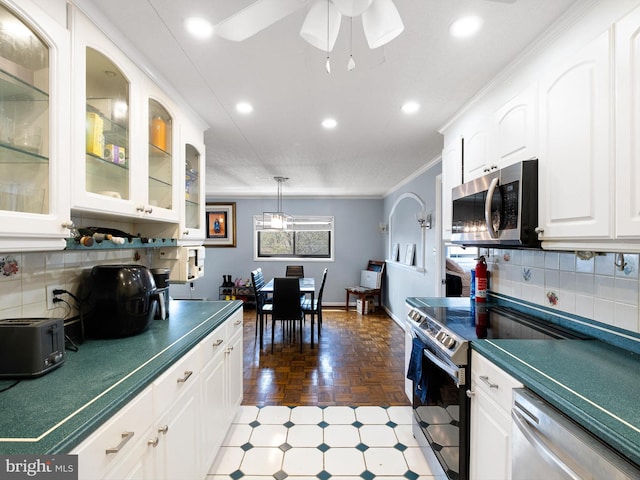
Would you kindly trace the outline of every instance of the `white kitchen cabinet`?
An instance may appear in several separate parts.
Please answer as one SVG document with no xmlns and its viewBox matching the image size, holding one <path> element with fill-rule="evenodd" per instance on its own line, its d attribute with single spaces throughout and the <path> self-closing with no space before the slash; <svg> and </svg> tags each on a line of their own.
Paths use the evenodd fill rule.
<svg viewBox="0 0 640 480">
<path fill-rule="evenodd" d="M 182 202 L 182 210 L 180 218 L 180 233 L 179 238 L 181 244 L 194 243 L 200 243 L 206 238 L 205 207 L 205 187 L 204 183 L 205 161 L 205 148 L 202 128 L 186 122 L 181 130 L 182 147 L 184 158 L 184 177 L 181 181 L 184 188 L 180 190 Z"/>
<path fill-rule="evenodd" d="M 467 392 L 471 398 L 470 478 L 488 480 L 509 480 L 511 476 L 511 443 L 510 439 L 511 425 L 510 415 L 513 388 L 522 388 L 522 384 L 475 351 L 472 351 L 471 365 L 472 369 L 471 390 Z"/>
<path fill-rule="evenodd" d="M 540 80 L 540 105 L 539 215 L 541 232 L 539 238 L 544 241 L 570 239 L 612 239 L 612 184 L 614 168 L 612 148 L 611 102 L 614 97 L 611 76 L 610 33 L 606 31 L 552 70 Z"/>
<path fill-rule="evenodd" d="M 157 442 L 155 454 L 156 455 L 154 480 L 194 479 L 203 478 L 200 468 L 200 455 L 208 453 L 201 448 L 201 433 L 200 424 L 204 415 L 200 408 L 199 376 L 191 376 L 185 383 L 185 389 L 156 424 L 155 436 L 153 443 Z"/>
<path fill-rule="evenodd" d="M 442 154 L 442 216 L 443 240 L 450 240 L 452 233 L 452 188 L 461 184 L 462 178 L 462 138 L 456 137 L 444 147 Z"/>
<path fill-rule="evenodd" d="M 70 236 L 66 226 L 70 220 L 69 203 L 69 124 L 64 115 L 68 113 L 70 66 L 70 33 L 30 0 L 17 1 L 9 0 L 0 9 L 0 220 L 0 252 L 62 249 L 65 245 L 64 238 Z"/>
<path fill-rule="evenodd" d="M 616 98 L 615 102 L 616 116 L 616 177 L 615 200 L 616 217 L 615 230 L 618 239 L 640 238 L 640 194 L 638 188 L 640 184 L 640 145 L 638 141 L 640 134 L 640 51 L 638 47 L 640 39 L 640 8 L 637 8 L 617 22 L 615 27 L 616 35 Z"/>
<path fill-rule="evenodd" d="M 101 215 L 130 217 L 131 219 L 179 223 L 176 156 L 172 147 L 177 144 L 177 132 L 174 107 L 168 97 L 98 28 L 77 9 L 72 9 L 74 34 L 72 76 L 73 87 L 72 112 L 74 165 L 72 209 Z"/>
<path fill-rule="evenodd" d="M 153 423 L 152 390 L 150 386 L 130 402 L 70 453 L 78 455 L 79 479 L 115 478 L 115 474 L 122 474 L 122 477 L 144 479 L 153 474 L 153 451 L 147 448 L 147 441 Z M 140 476 L 132 472 L 139 472 Z"/>
<path fill-rule="evenodd" d="M 495 142 L 495 160 L 500 168 L 525 160 L 537 157 L 537 101 L 536 88 L 532 86 L 511 99 L 499 108 L 494 114 Z"/>
<path fill-rule="evenodd" d="M 499 168 L 497 160 L 493 154 L 493 146 L 495 141 L 493 134 L 493 123 L 490 117 L 484 116 L 471 119 L 466 123 L 463 131 L 464 143 L 463 163 L 464 169 L 464 176 L 463 180 L 466 182 L 487 174 Z"/>
<path fill-rule="evenodd" d="M 242 372 L 243 316 L 241 308 L 169 368 L 140 394 L 118 412 L 70 453 L 79 455 L 79 479 L 130 479 L 147 480 L 187 478 L 204 480 L 242 400 L 243 390 L 243 377 Z"/>
</svg>

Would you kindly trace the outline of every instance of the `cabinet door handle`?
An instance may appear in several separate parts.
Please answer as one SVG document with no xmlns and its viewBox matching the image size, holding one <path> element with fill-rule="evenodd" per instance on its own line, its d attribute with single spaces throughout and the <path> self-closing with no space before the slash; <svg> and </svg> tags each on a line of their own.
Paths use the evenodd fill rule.
<svg viewBox="0 0 640 480">
<path fill-rule="evenodd" d="M 234 324 L 234 326 L 238 326 L 242 324 L 242 320 L 237 320 Z"/>
<path fill-rule="evenodd" d="M 140 212 L 144 212 L 145 211 L 145 207 L 141 205 L 137 205 L 139 206 L 136 206 L 136 211 Z"/>
<path fill-rule="evenodd" d="M 490 381 L 488 376 L 479 376 L 480 380 L 482 381 L 491 388 L 494 389 L 498 389 L 500 385 L 496 384 L 495 384 Z"/>
<path fill-rule="evenodd" d="M 123 432 L 121 435 L 122 439 L 118 445 L 114 447 L 108 448 L 105 450 L 106 454 L 114 454 L 119 452 L 134 435 L 134 432 Z"/>
<path fill-rule="evenodd" d="M 149 439 L 147 441 L 147 445 L 153 446 L 154 448 L 157 447 L 157 446 L 159 442 L 159 438 L 157 437 L 153 437 L 155 438 Z"/>
<path fill-rule="evenodd" d="M 187 381 L 193 373 L 193 371 L 185 371 L 184 374 L 185 375 L 181 378 L 177 379 L 177 383 L 183 383 Z"/>
<path fill-rule="evenodd" d="M 183 231 L 183 235 L 185 236 L 189 235 L 189 231 L 188 230 L 184 230 L 186 231 Z"/>
<path fill-rule="evenodd" d="M 149 206 L 150 207 L 145 207 L 144 210 L 145 213 L 149 213 L 149 214 L 153 212 L 153 208 Z"/>
<path fill-rule="evenodd" d="M 163 433 L 161 434 L 166 435 L 169 429 L 168 425 L 165 425 L 158 428 L 158 433 Z"/>
<path fill-rule="evenodd" d="M 471 398 L 475 396 L 475 392 L 471 390 L 466 390 L 466 392 L 465 392 L 467 397 L 470 398 Z"/>
<path fill-rule="evenodd" d="M 540 235 L 544 233 L 544 228 L 540 227 L 537 227 L 533 230 L 539 235 Z"/>
<path fill-rule="evenodd" d="M 215 348 L 221 345 L 224 341 L 223 339 L 219 339 L 214 343 L 213 342 L 212 347 Z"/>
</svg>

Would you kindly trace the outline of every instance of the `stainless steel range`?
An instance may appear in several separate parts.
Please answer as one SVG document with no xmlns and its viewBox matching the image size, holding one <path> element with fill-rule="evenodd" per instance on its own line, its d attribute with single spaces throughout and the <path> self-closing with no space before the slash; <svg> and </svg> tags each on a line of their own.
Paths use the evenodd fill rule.
<svg viewBox="0 0 640 480">
<path fill-rule="evenodd" d="M 538 339 L 547 338 L 587 338 L 576 333 L 556 326 L 534 317 L 503 306 L 474 304 L 467 298 L 409 298 L 407 302 L 408 311 L 407 316 L 412 328 L 413 345 L 408 377 L 413 380 L 414 435 L 421 447 L 434 474 L 453 480 L 467 480 L 469 467 L 470 401 L 467 392 L 471 369 L 470 360 L 470 341 L 488 338 Z"/>
</svg>

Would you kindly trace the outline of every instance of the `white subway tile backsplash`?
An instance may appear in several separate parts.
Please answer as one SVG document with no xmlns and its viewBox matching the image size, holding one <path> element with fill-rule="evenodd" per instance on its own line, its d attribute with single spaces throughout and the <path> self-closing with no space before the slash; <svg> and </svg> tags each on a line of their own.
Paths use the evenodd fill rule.
<svg viewBox="0 0 640 480">
<path fill-rule="evenodd" d="M 639 290 L 638 281 L 633 279 L 616 278 L 614 284 L 615 295 L 614 298 L 616 302 L 629 304 L 634 306 L 638 306 L 638 300 Z"/>
<path fill-rule="evenodd" d="M 595 256 L 595 269 L 594 271 L 596 275 L 601 275 L 614 276 L 615 271 L 615 267 L 614 263 L 615 259 L 615 255 L 610 253 L 609 254 L 599 255 Z"/>
<path fill-rule="evenodd" d="M 571 253 L 563 253 L 565 252 L 559 254 L 559 269 L 563 271 L 568 271 L 572 272 L 576 271 L 576 258 L 575 254 Z"/>
<path fill-rule="evenodd" d="M 638 331 L 639 328 L 638 305 L 630 305 L 622 303 L 616 303 L 615 308 L 615 326 L 628 330 L 634 331 Z"/>
<path fill-rule="evenodd" d="M 558 268 L 559 270 L 559 253 L 557 252 L 545 252 L 544 259 L 544 268 L 548 270 L 553 269 L 557 270 Z"/>
<path fill-rule="evenodd" d="M 596 297 L 599 298 L 609 300 L 615 300 L 615 286 L 614 279 L 611 277 L 596 275 L 595 280 L 594 286 L 595 288 L 594 292 Z"/>
<path fill-rule="evenodd" d="M 575 287 L 576 293 L 582 294 L 584 296 L 593 296 L 595 291 L 595 279 L 593 275 L 586 274 L 580 273 L 576 273 L 575 278 Z"/>
<path fill-rule="evenodd" d="M 489 257 L 489 269 L 492 275 L 491 290 L 507 295 L 574 314 L 631 330 L 640 333 L 640 284 L 638 270 L 639 254 L 624 254 L 625 265 L 623 270 L 616 268 L 614 262 L 621 259 L 614 254 L 597 254 L 591 258 L 583 259 L 574 253 L 519 250 L 508 251 L 494 250 Z"/>
<path fill-rule="evenodd" d="M 582 259 L 576 256 L 576 272 L 591 274 L 595 273 L 594 272 L 594 265 L 595 263 L 594 258 L 586 259 Z"/>
<path fill-rule="evenodd" d="M 593 319 L 594 317 L 594 298 L 590 295 L 588 296 L 577 294 L 575 296 L 575 314 L 583 317 Z"/>
</svg>

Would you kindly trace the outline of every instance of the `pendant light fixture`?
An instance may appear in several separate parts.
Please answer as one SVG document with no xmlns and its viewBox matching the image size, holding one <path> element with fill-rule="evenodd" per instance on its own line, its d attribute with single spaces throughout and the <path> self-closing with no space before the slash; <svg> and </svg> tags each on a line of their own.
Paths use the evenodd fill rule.
<svg viewBox="0 0 640 480">
<path fill-rule="evenodd" d="M 266 229 L 285 230 L 290 229 L 293 225 L 293 217 L 283 212 L 282 205 L 282 184 L 290 178 L 287 177 L 277 176 L 273 178 L 277 183 L 277 211 L 273 212 L 263 212 L 263 228 Z"/>
</svg>

